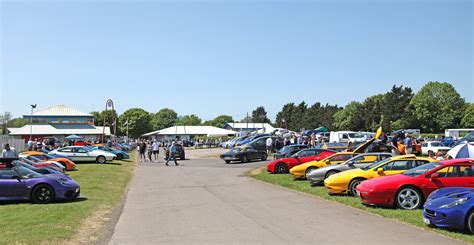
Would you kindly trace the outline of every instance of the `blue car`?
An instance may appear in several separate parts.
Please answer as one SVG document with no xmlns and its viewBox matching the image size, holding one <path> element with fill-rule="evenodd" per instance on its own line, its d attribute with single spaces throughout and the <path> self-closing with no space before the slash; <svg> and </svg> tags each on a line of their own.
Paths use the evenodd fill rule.
<svg viewBox="0 0 474 245">
<path fill-rule="evenodd" d="M 474 188 L 458 187 L 450 187 L 436 190 L 428 197 L 424 206 L 424 210 L 423 214 L 425 223 L 437 227 L 446 228 L 465 229 L 474 234 Z"/>
<path fill-rule="evenodd" d="M 129 159 L 129 154 L 121 150 L 118 150 L 107 147 L 101 146 L 96 146 L 91 148 L 93 150 L 101 150 L 112 153 L 116 155 L 116 159 L 118 160 Z"/>
</svg>

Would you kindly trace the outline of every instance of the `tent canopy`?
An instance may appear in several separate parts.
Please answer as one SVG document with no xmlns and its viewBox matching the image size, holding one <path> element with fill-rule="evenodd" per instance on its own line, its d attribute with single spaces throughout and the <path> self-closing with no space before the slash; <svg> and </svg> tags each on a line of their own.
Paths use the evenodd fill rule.
<svg viewBox="0 0 474 245">
<path fill-rule="evenodd" d="M 70 135 L 66 137 L 65 138 L 65 139 L 70 140 L 77 140 L 84 139 L 83 137 L 73 134 L 74 135 Z"/>
</svg>

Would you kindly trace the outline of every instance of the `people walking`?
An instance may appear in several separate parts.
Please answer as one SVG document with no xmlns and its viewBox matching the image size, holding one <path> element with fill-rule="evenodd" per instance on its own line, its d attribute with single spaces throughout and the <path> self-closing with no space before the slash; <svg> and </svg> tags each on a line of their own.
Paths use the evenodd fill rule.
<svg viewBox="0 0 474 245">
<path fill-rule="evenodd" d="M 145 162 L 146 161 L 145 150 L 146 152 L 146 147 L 147 147 L 145 142 L 143 141 L 145 140 L 142 140 L 139 145 L 138 147 L 139 151 L 140 159 L 141 162 Z"/>
<path fill-rule="evenodd" d="M 169 164 L 168 164 L 171 159 L 173 159 L 176 166 L 178 166 L 179 165 L 176 159 L 176 148 L 174 140 L 170 146 L 169 146 L 167 150 L 169 153 L 165 163 L 166 166 L 169 166 Z"/>
<path fill-rule="evenodd" d="M 152 155 L 153 151 L 152 149 L 152 145 L 150 141 L 147 141 L 147 160 L 150 162 L 154 161 L 152 159 Z"/>
<path fill-rule="evenodd" d="M 155 139 L 152 145 L 152 149 L 153 153 L 154 161 L 158 162 L 159 160 L 159 145 L 160 147 L 159 141 L 158 143 L 156 139 Z"/>
</svg>

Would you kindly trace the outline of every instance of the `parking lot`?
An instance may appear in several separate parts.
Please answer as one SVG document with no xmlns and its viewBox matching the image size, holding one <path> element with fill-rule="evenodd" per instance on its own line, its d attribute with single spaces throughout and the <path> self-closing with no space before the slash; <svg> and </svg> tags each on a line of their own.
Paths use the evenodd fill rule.
<svg viewBox="0 0 474 245">
<path fill-rule="evenodd" d="M 166 166 L 162 163 L 142 163 L 138 165 L 128 193 L 122 213 L 110 238 L 111 244 L 126 243 L 186 243 L 252 243 L 267 244 L 346 243 L 363 243 L 386 244 L 390 243 L 429 244 L 457 244 L 457 241 L 446 237 L 332 202 L 327 201 L 290 190 L 266 184 L 246 177 L 245 172 L 269 162 L 259 162 L 227 165 L 219 159 L 205 159 L 209 156 L 218 154 L 222 149 L 191 150 L 186 153 L 191 160 L 180 161 L 180 166 Z"/>
</svg>

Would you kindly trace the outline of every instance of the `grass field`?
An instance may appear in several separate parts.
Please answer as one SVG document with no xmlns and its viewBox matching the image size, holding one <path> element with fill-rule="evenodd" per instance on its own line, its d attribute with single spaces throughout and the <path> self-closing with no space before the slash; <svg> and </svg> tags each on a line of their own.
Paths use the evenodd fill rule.
<svg viewBox="0 0 474 245">
<path fill-rule="evenodd" d="M 433 228 L 429 228 L 423 223 L 422 214 L 422 210 L 416 210 L 410 211 L 387 208 L 375 208 L 363 205 L 361 203 L 359 199 L 355 197 L 342 195 L 328 195 L 324 186 L 316 187 L 311 187 L 307 181 L 296 181 L 288 174 L 278 175 L 269 173 L 263 169 L 259 169 L 247 173 L 251 177 L 266 182 L 299 191 L 350 206 L 356 208 L 380 215 L 384 217 L 393 219 L 429 230 L 467 242 L 474 243 L 474 235 L 462 231 Z"/>
<path fill-rule="evenodd" d="M 88 219 L 94 225 L 94 215 L 100 211 L 107 213 L 117 205 L 122 198 L 133 173 L 135 156 L 132 152 L 131 160 L 117 161 L 105 164 L 77 164 L 77 171 L 67 173 L 81 185 L 81 195 L 86 198 L 70 202 L 63 202 L 44 205 L 36 205 L 28 202 L 0 203 L 0 227 L 2 227 L 2 236 L 0 239 L 0 244 L 9 244 L 13 242 L 28 243 L 37 243 L 43 241 L 52 242 L 71 241 L 80 230 L 82 222 Z M 98 235 L 85 232 L 85 236 Z M 99 230 L 95 229 L 94 233 L 100 232 L 100 225 Z"/>
</svg>

